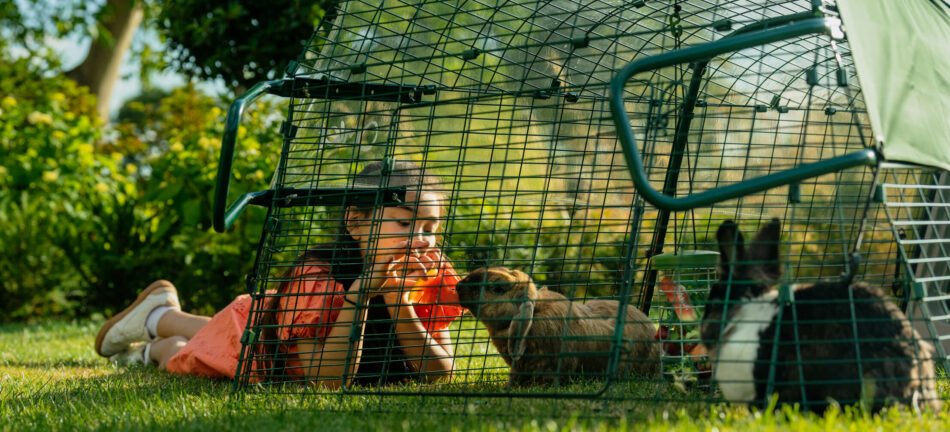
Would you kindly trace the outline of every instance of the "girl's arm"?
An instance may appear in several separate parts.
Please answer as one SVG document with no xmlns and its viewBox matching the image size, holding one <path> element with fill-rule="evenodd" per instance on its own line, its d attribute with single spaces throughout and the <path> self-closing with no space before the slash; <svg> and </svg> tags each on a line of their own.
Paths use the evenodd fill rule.
<svg viewBox="0 0 950 432">
<path fill-rule="evenodd" d="M 436 375 L 425 374 L 432 380 L 451 374 L 454 364 L 453 349 L 448 335 L 443 332 L 435 339 L 425 330 L 409 301 L 409 291 L 403 288 L 415 283 L 418 277 L 425 277 L 426 267 L 416 258 L 398 260 L 393 256 L 389 256 L 374 264 L 372 272 L 356 280 L 345 294 L 346 303 L 360 303 L 359 314 L 351 304 L 341 310 L 323 342 L 297 342 L 297 357 L 315 384 L 332 389 L 338 389 L 342 383 L 341 377 L 347 377 L 346 385 L 350 384 L 361 360 L 364 326 L 367 315 L 367 305 L 371 297 L 384 293 L 387 304 L 391 305 L 390 314 L 396 321 L 395 327 L 400 344 L 413 366 L 420 372 L 432 372 Z M 398 287 L 395 292 L 387 289 Z M 404 277 L 399 277 L 396 273 L 402 273 Z M 400 295 L 394 297 L 396 291 Z"/>
<path fill-rule="evenodd" d="M 297 356 L 308 377 L 317 385 L 331 389 L 338 389 L 342 383 L 341 377 L 346 377 L 348 386 L 351 382 L 362 355 L 363 327 L 366 318 L 369 296 L 359 296 L 362 279 L 357 279 L 345 294 L 346 304 L 340 312 L 323 342 L 297 342 Z M 356 307 L 352 306 L 349 302 L 361 304 L 358 314 Z M 356 332 L 355 340 L 351 343 L 351 335 Z"/>
<path fill-rule="evenodd" d="M 450 379 L 454 370 L 454 349 L 447 332 L 443 331 L 430 333 L 426 330 L 409 299 L 409 290 L 399 290 L 395 292 L 388 292 L 383 294 L 384 300 L 388 306 L 389 312 L 395 323 L 395 332 L 400 346 L 413 368 L 422 374 L 428 382 L 444 379 Z"/>
</svg>

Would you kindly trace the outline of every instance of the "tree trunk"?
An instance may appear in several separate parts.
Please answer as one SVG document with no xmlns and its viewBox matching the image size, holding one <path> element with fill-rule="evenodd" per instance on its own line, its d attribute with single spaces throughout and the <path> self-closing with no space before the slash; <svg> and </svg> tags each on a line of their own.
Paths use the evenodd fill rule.
<svg viewBox="0 0 950 432">
<path fill-rule="evenodd" d="M 67 77 L 71 78 L 81 85 L 88 86 L 91 93 L 98 95 L 97 110 L 101 118 L 105 121 L 109 121 L 109 104 L 114 86 L 119 74 L 119 70 L 124 54 L 130 47 L 133 35 L 141 23 L 144 15 L 143 0 L 108 0 L 100 16 L 100 22 L 112 37 L 94 39 L 91 45 L 88 55 L 80 65 L 66 73 Z"/>
</svg>

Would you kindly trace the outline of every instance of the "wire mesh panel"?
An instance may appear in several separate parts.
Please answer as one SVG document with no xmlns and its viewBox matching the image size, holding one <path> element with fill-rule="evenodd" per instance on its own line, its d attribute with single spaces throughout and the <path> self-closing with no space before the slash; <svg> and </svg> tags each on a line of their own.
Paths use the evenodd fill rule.
<svg viewBox="0 0 950 432">
<path fill-rule="evenodd" d="M 839 162 L 856 155 L 873 161 L 873 142 L 864 101 L 857 83 L 849 47 L 827 8 L 822 16 L 792 15 L 732 27 L 731 33 L 711 44 L 701 44 L 633 63 L 621 72 L 614 112 L 620 132 L 625 134 L 631 171 L 642 170 L 645 184 L 639 190 L 653 189 L 651 201 L 686 211 L 659 210 L 647 253 L 712 247 L 722 253 L 721 281 L 713 286 L 706 303 L 701 335 L 712 362 L 712 376 L 725 400 L 767 406 L 775 394 L 779 403 L 797 403 L 808 409 L 823 410 L 832 399 L 844 404 L 863 403 L 876 410 L 892 401 L 937 405 L 932 347 L 912 328 L 911 321 L 894 300 L 892 288 L 901 287 L 901 264 L 883 207 L 871 201 L 877 169 L 854 165 L 821 172 L 809 170 L 831 160 Z M 642 278 L 635 281 L 643 294 L 665 289 L 654 262 L 647 261 Z M 788 184 L 784 187 L 760 187 L 756 184 Z"/>
<path fill-rule="evenodd" d="M 748 235 L 780 218 L 773 265 L 784 269 L 766 285 L 773 296 L 761 302 L 794 302 L 795 286 L 854 279 L 888 291 L 874 300 L 906 292 L 906 276 L 884 207 L 873 200 L 876 169 L 856 165 L 798 178 L 789 186 L 733 196 L 688 210 L 670 211 L 650 205 L 633 184 L 629 150 L 640 156 L 647 185 L 668 196 L 692 196 L 875 148 L 847 42 L 841 38 L 832 5 L 810 1 L 680 1 L 618 2 L 561 0 L 538 2 L 342 2 L 327 16 L 279 91 L 290 99 L 281 160 L 267 197 L 268 215 L 254 272 L 247 280 L 252 299 L 236 381 L 238 388 L 317 392 L 408 393 L 471 396 L 572 396 L 639 401 L 736 400 L 761 403 L 767 393 L 810 389 L 805 378 L 782 375 L 782 371 L 814 367 L 784 335 L 818 324 L 796 316 L 772 329 L 774 356 L 792 351 L 797 356 L 719 360 L 721 333 L 690 334 L 680 316 L 680 353 L 664 352 L 663 316 L 666 280 L 704 293 L 695 297 L 698 314 L 706 304 L 735 305 L 716 319 L 734 317 L 740 301 L 711 297 L 718 285 L 712 263 L 661 276 L 660 254 L 680 256 L 686 251 L 724 251 L 717 233 L 728 219 Z M 732 50 L 708 51 L 709 44 L 759 37 L 766 31 L 813 24 L 817 19 L 828 31 L 794 33 Z M 617 71 L 629 62 L 685 53 L 707 53 L 643 70 L 615 89 L 610 84 Z M 682 372 L 720 385 L 683 385 L 682 373 L 660 373 L 678 355 Z M 813 348 L 841 344 L 863 348 L 866 342 L 855 332 L 849 337 L 811 342 Z M 618 94 L 627 114 L 617 119 L 610 106 L 611 94 Z M 631 151 L 617 137 L 627 127 L 636 141 Z M 735 367 L 757 371 L 742 377 L 721 375 Z M 830 299 L 846 311 L 857 301 Z M 907 384 L 909 377 L 900 372 L 890 381 Z M 833 324 L 862 322 L 853 314 Z M 862 386 L 862 374 L 843 384 Z M 746 392 L 736 399 L 733 383 Z"/>
<path fill-rule="evenodd" d="M 399 370 L 419 387 L 393 389 L 393 359 L 401 354 L 398 330 L 375 336 L 365 329 L 364 343 L 380 345 L 379 369 L 369 369 L 365 350 L 359 361 L 360 391 L 384 392 L 431 391 L 470 393 L 592 395 L 602 392 L 611 377 L 629 368 L 616 346 L 648 345 L 657 372 L 660 358 L 653 327 L 641 313 L 638 322 L 625 323 L 632 295 L 624 290 L 634 229 L 633 192 L 609 120 L 605 96 L 611 69 L 639 53 L 663 51 L 668 41 L 660 32 L 655 42 L 618 45 L 633 21 L 663 29 L 665 13 L 652 17 L 634 8 L 627 10 L 604 3 L 556 2 L 480 4 L 345 2 L 327 21 L 301 60 L 294 75 L 288 137 L 275 186 L 295 195 L 284 204 L 272 206 L 255 281 L 257 296 L 238 380 L 241 384 L 312 380 L 312 373 L 292 375 L 267 360 L 281 355 L 261 347 L 284 344 L 261 336 L 269 327 L 288 328 L 269 317 L 287 309 L 275 303 L 283 298 L 281 283 L 301 284 L 292 272 L 308 249 L 338 242 L 343 210 L 352 203 L 359 172 L 371 161 L 412 161 L 436 178 L 423 188 L 439 195 L 439 250 L 460 276 L 485 267 L 504 267 L 525 272 L 539 293 L 535 310 L 566 308 L 561 316 L 539 317 L 524 338 L 527 345 L 543 347 L 547 352 L 526 352 L 519 361 L 539 365 L 512 372 L 515 359 L 501 354 L 509 345 L 490 322 L 507 316 L 485 315 L 487 307 L 472 306 L 461 288 L 458 294 L 473 316 L 456 320 L 445 330 L 455 350 L 453 378 L 436 380 L 437 374 L 419 374 L 417 364 Z M 375 206 L 394 191 L 378 180 L 365 198 Z M 333 304 L 295 307 L 302 314 L 333 310 Z M 637 327 L 638 334 L 615 341 L 616 328 Z M 641 382 L 658 382 L 657 373 L 635 374 Z M 585 323 L 597 324 L 589 335 L 573 335 Z M 475 303 L 492 304 L 482 288 Z M 385 309 L 378 298 L 368 306 Z M 498 306 L 517 302 L 498 298 Z M 588 382 L 570 387 L 580 377 Z M 595 310 L 583 302 L 594 299 Z"/>
<path fill-rule="evenodd" d="M 933 338 L 945 368 L 950 345 L 950 285 L 950 230 L 950 202 L 950 176 L 946 171 L 928 169 L 921 167 L 896 165 L 887 171 L 881 189 L 882 197 L 899 246 L 906 276 L 911 283 L 909 289 L 905 294 L 905 302 L 911 301 L 909 312 L 914 318 L 918 331 Z"/>
<path fill-rule="evenodd" d="M 685 389 L 687 386 L 705 389 L 711 389 L 711 369 L 707 351 L 704 347 L 700 332 L 700 320 L 712 286 L 716 279 L 716 267 L 718 263 L 718 253 L 713 251 L 682 250 L 677 254 L 665 253 L 653 257 L 653 265 L 658 271 L 658 281 L 650 314 L 658 326 L 657 340 L 663 341 L 664 356 L 663 363 L 663 373 L 677 385 Z"/>
</svg>

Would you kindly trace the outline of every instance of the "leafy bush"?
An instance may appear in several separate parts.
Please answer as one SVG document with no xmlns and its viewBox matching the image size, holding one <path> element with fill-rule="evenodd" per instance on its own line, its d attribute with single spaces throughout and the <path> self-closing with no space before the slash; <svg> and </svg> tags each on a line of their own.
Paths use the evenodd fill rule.
<svg viewBox="0 0 950 432">
<path fill-rule="evenodd" d="M 64 217 L 67 212 L 86 211 L 88 201 L 74 198 L 79 195 L 99 197 L 103 190 L 115 188 L 115 180 L 110 176 L 98 175 L 101 170 L 114 169 L 114 161 L 95 152 L 93 144 L 100 138 L 99 121 L 95 116 L 95 100 L 86 90 L 63 78 L 43 78 L 28 59 L 12 60 L 4 58 L 5 67 L 0 69 L 0 149 L 0 243 L 0 292 L 4 320 L 19 319 L 45 313 L 70 314 L 85 286 L 82 275 L 76 272 L 71 263 L 75 257 L 55 247 L 50 232 L 69 223 Z"/>
<path fill-rule="evenodd" d="M 227 234 L 218 234 L 211 228 L 212 196 L 216 179 L 219 153 L 224 126 L 224 106 L 222 102 L 201 94 L 189 86 L 174 91 L 156 103 L 131 102 L 126 109 L 138 121 L 117 125 L 118 139 L 106 145 L 123 154 L 128 167 L 135 167 L 131 179 L 138 193 L 134 204 L 141 230 L 135 259 L 122 265 L 130 275 L 145 273 L 131 287 L 124 277 L 113 277 L 107 288 L 126 287 L 134 291 L 155 278 L 168 278 L 178 285 L 182 301 L 191 309 L 207 313 L 226 305 L 241 289 L 241 282 L 252 266 L 264 218 L 264 211 L 248 210 Z M 249 191 L 265 189 L 271 172 L 277 164 L 280 140 L 276 125 L 282 117 L 274 103 L 262 102 L 245 114 L 239 133 L 231 180 L 231 199 Z M 128 300 L 129 293 L 118 304 Z"/>
<path fill-rule="evenodd" d="M 125 305 L 139 290 L 156 278 L 168 278 L 179 286 L 186 308 L 207 313 L 226 304 L 241 288 L 240 280 L 252 264 L 263 216 L 262 211 L 248 211 L 229 235 L 214 234 L 210 227 L 211 206 L 224 116 L 223 103 L 186 86 L 152 103 L 132 102 L 125 111 L 129 121 L 107 129 L 95 116 L 95 99 L 72 81 L 58 76 L 47 77 L 24 59 L 0 69 L 0 203 L 0 269 L 1 321 L 21 320 L 50 315 L 79 316 L 98 311 L 112 312 Z M 273 125 L 278 119 L 258 113 L 274 112 L 275 106 L 267 104 L 246 114 L 235 159 L 232 196 L 266 187 L 266 175 L 276 164 L 279 138 Z"/>
</svg>

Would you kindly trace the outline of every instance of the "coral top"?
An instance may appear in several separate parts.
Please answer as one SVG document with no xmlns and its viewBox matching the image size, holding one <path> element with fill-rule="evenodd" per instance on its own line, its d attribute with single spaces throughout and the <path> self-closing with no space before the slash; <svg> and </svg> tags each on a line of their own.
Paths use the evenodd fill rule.
<svg viewBox="0 0 950 432">
<path fill-rule="evenodd" d="M 281 340 L 316 338 L 324 339 L 344 304 L 344 290 L 343 285 L 329 278 L 329 267 L 326 263 L 309 264 L 297 268 L 287 290 L 287 296 L 281 297 L 277 321 L 280 326 L 278 333 Z M 241 349 L 241 337 L 248 322 L 252 301 L 250 295 L 241 295 L 220 311 L 180 350 L 166 362 L 168 372 L 214 378 L 234 378 Z M 421 291 L 421 295 L 412 295 L 414 309 L 428 331 L 441 331 L 462 314 L 462 309 L 456 305 L 459 301 L 454 287 L 460 279 L 450 264 L 445 262 L 436 275 L 417 284 L 413 291 Z M 300 375 L 306 368 L 296 367 L 292 362 L 287 365 L 286 373 Z M 290 343 L 289 354 L 296 354 L 296 346 Z"/>
</svg>

